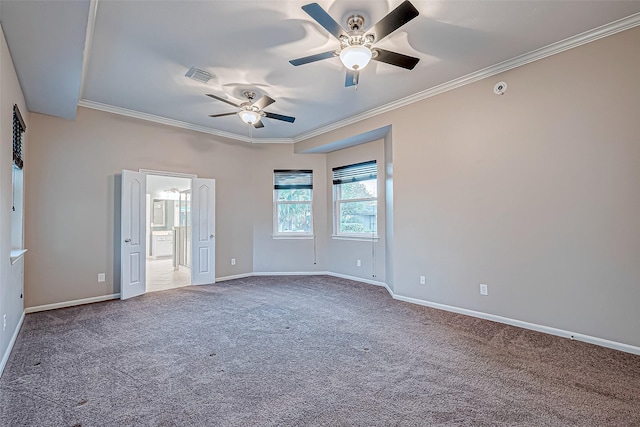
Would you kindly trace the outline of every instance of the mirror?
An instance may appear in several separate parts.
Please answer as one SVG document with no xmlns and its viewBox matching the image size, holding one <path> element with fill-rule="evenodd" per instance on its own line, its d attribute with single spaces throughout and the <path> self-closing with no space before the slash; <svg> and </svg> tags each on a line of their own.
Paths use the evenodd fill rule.
<svg viewBox="0 0 640 427">
<path fill-rule="evenodd" d="M 153 207 L 153 216 L 152 220 L 153 226 L 165 226 L 165 205 L 166 207 L 165 201 L 161 200 L 154 200 Z"/>
</svg>

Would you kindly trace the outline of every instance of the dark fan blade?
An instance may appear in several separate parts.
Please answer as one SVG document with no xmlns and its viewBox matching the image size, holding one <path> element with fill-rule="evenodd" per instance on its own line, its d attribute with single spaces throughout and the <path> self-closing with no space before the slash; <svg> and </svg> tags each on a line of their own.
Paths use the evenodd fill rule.
<svg viewBox="0 0 640 427">
<path fill-rule="evenodd" d="M 264 112 L 267 118 L 279 120 L 284 121 L 291 123 L 295 122 L 295 117 L 281 115 L 279 114 Z"/>
<path fill-rule="evenodd" d="M 301 7 L 302 9 L 321 25 L 324 28 L 335 37 L 339 39 L 342 35 L 346 36 L 347 34 L 346 30 L 331 17 L 318 3 L 312 3 Z"/>
<path fill-rule="evenodd" d="M 335 55 L 334 51 L 326 52 L 305 57 L 292 60 L 289 61 L 292 65 L 297 66 L 317 61 L 334 57 Z"/>
<path fill-rule="evenodd" d="M 386 63 L 396 66 L 411 70 L 416 66 L 419 61 L 419 58 L 417 58 L 398 53 L 378 48 L 373 49 L 377 51 L 377 55 L 375 55 L 371 58 L 374 60 Z"/>
<path fill-rule="evenodd" d="M 232 113 L 227 113 L 217 114 L 209 115 L 209 117 L 221 117 L 226 116 L 235 115 L 238 113 L 234 112 L 230 112 Z"/>
<path fill-rule="evenodd" d="M 358 85 L 359 77 L 359 71 L 357 71 L 347 70 L 346 75 L 345 83 L 345 87 L 355 86 Z"/>
<path fill-rule="evenodd" d="M 263 128 L 264 126 L 264 125 L 261 120 L 258 120 L 253 126 L 256 128 Z"/>
<path fill-rule="evenodd" d="M 232 102 L 225 99 L 212 94 L 205 94 L 208 96 L 215 99 L 226 103 L 235 107 L 237 107 L 239 108 L 240 106 Z"/>
<path fill-rule="evenodd" d="M 252 107 L 256 107 L 260 110 L 262 110 L 268 106 L 275 102 L 276 101 L 268 96 L 265 95 L 252 104 Z"/>
<path fill-rule="evenodd" d="M 407 0 L 406 0 L 383 18 L 365 33 L 369 34 L 372 33 L 375 35 L 375 42 L 378 42 L 405 24 L 419 15 L 418 10 Z"/>
</svg>

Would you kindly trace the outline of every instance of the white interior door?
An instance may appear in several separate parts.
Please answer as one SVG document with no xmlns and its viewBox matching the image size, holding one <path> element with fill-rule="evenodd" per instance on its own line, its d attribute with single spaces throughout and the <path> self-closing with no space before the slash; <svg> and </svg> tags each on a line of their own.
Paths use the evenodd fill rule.
<svg viewBox="0 0 640 427">
<path fill-rule="evenodd" d="M 193 178 L 192 183 L 191 217 L 192 223 L 192 262 L 191 266 L 192 282 L 193 285 L 198 285 L 215 283 L 215 179 Z"/>
<path fill-rule="evenodd" d="M 144 294 L 146 286 L 145 270 L 146 252 L 145 212 L 146 208 L 146 174 L 127 170 L 122 170 L 121 231 L 121 300 Z"/>
</svg>

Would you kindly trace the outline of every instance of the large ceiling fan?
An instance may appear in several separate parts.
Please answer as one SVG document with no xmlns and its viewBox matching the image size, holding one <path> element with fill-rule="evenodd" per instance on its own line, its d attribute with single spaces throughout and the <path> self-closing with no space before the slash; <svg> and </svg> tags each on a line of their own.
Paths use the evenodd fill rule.
<svg viewBox="0 0 640 427">
<path fill-rule="evenodd" d="M 405 24 L 419 15 L 418 11 L 410 2 L 406 0 L 367 31 L 363 30 L 364 18 L 356 14 L 349 17 L 347 23 L 348 31 L 339 24 L 317 3 L 311 3 L 301 8 L 331 34 L 341 42 L 338 49 L 289 61 L 292 65 L 297 66 L 321 60 L 339 56 L 347 71 L 345 83 L 345 87 L 357 86 L 359 79 L 359 73 L 372 59 L 378 61 L 411 70 L 415 67 L 420 59 L 399 53 L 381 49 L 373 45 L 378 42 Z"/>
<path fill-rule="evenodd" d="M 237 114 L 244 123 L 252 125 L 256 128 L 260 128 L 265 127 L 261 119 L 264 117 L 283 121 L 291 123 L 295 122 L 295 117 L 287 116 L 264 111 L 264 109 L 275 102 L 275 100 L 265 95 L 254 102 L 255 92 L 251 91 L 244 91 L 242 95 L 248 99 L 244 103 L 238 104 L 212 94 L 206 94 L 212 98 L 224 102 L 239 109 L 238 111 L 226 113 L 209 115 L 209 117 L 219 117 L 235 115 Z"/>
</svg>

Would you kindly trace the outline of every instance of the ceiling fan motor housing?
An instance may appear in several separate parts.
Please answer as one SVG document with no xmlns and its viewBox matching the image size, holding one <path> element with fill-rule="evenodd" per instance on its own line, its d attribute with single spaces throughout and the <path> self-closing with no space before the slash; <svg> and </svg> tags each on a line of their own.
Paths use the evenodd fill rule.
<svg viewBox="0 0 640 427">
<path fill-rule="evenodd" d="M 354 14 L 349 17 L 347 22 L 348 28 L 352 31 L 362 30 L 364 26 L 364 18 L 360 15 Z"/>
</svg>

